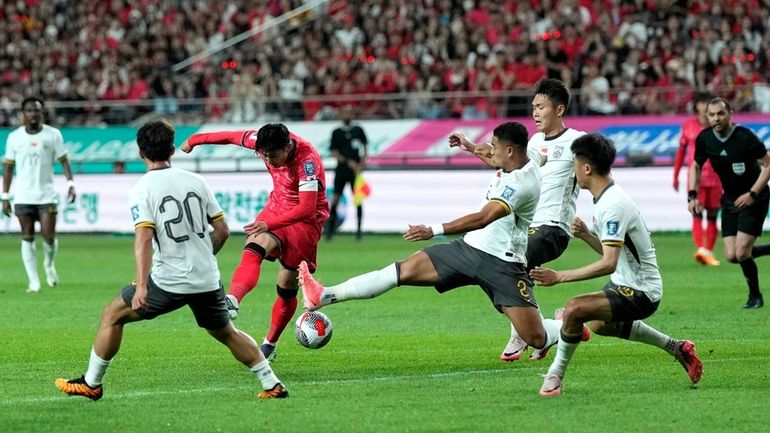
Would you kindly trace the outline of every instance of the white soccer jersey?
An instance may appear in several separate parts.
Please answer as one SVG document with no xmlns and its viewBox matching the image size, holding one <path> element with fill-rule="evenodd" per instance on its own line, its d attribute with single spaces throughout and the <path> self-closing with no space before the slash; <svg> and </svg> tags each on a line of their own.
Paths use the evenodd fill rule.
<svg viewBox="0 0 770 433">
<path fill-rule="evenodd" d="M 483 228 L 469 232 L 464 237 L 465 242 L 471 246 L 505 261 L 526 264 L 525 252 L 527 247 L 528 231 L 538 202 L 541 178 L 540 171 L 540 157 L 538 153 L 529 151 L 530 162 L 520 169 L 509 172 L 498 170 L 489 185 L 485 196 L 482 202 L 482 207 L 490 201 L 495 201 L 506 208 L 508 215 L 497 220 Z"/>
<path fill-rule="evenodd" d="M 547 161 L 541 169 L 542 180 L 540 200 L 533 221 L 533 226 L 549 225 L 560 227 L 570 235 L 570 225 L 574 219 L 576 211 L 576 200 L 580 190 L 575 178 L 571 145 L 575 139 L 585 134 L 585 132 L 567 128 L 559 135 L 547 138 L 543 133 L 535 133 L 528 142 L 528 148 L 537 150 L 547 155 Z"/>
<path fill-rule="evenodd" d="M 660 300 L 662 296 L 662 281 L 656 258 L 655 249 L 648 230 L 637 207 L 630 197 L 617 185 L 612 184 L 595 200 L 594 219 L 594 230 L 603 245 L 622 246 L 623 250 L 620 255 L 616 270 L 610 277 L 613 283 L 645 292 L 652 303 Z"/>
<path fill-rule="evenodd" d="M 35 134 L 26 133 L 25 127 L 19 127 L 9 134 L 6 145 L 5 160 L 15 162 L 16 178 L 12 185 L 14 189 L 14 204 L 44 204 L 55 203 L 57 198 L 53 183 L 54 161 L 58 160 L 67 155 L 61 132 L 56 128 L 44 124 L 41 131 Z"/>
<path fill-rule="evenodd" d="M 184 170 L 169 167 L 150 171 L 140 178 L 129 194 L 131 213 L 135 227 L 151 227 L 155 229 L 151 274 L 154 282 L 161 288 L 169 292 L 184 294 L 205 292 L 219 289 L 220 275 L 208 230 L 209 226 L 208 222 L 223 218 L 224 213 L 207 185 L 201 176 Z"/>
</svg>

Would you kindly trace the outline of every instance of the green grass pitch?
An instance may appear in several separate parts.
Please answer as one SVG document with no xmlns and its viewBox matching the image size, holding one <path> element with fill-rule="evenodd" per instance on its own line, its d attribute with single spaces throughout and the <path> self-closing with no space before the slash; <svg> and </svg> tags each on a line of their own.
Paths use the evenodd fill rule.
<svg viewBox="0 0 770 433">
<path fill-rule="evenodd" d="M 508 337 L 508 325 L 478 288 L 467 287 L 439 296 L 430 288 L 402 287 L 373 300 L 349 302 L 324 308 L 335 326 L 334 337 L 327 347 L 316 351 L 299 347 L 290 325 L 279 344 L 274 369 L 290 389 L 291 397 L 283 401 L 257 401 L 258 382 L 226 349 L 197 327 L 187 309 L 147 322 L 127 325 L 121 350 L 105 378 L 105 397 L 97 402 L 61 394 L 53 385 L 55 377 L 72 377 L 83 374 L 101 310 L 134 275 L 132 238 L 108 236 L 61 236 L 58 263 L 61 285 L 37 294 L 25 294 L 26 283 L 16 235 L 0 236 L 0 343 L 0 432 L 193 432 L 288 431 L 351 432 L 500 432 L 513 431 L 562 432 L 766 432 L 770 416 L 770 307 L 746 312 L 740 308 L 747 294 L 739 266 L 724 263 L 718 268 L 703 268 L 692 260 L 693 247 L 686 234 L 658 234 L 654 235 L 664 282 L 664 299 L 658 311 L 646 322 L 671 336 L 695 340 L 704 365 L 704 377 L 698 389 L 691 389 L 684 369 L 663 351 L 642 344 L 595 336 L 579 348 L 567 372 L 562 397 L 542 398 L 537 393 L 553 354 L 545 361 L 504 363 L 497 359 Z M 329 285 L 405 257 L 420 247 L 393 236 L 370 236 L 360 243 L 345 235 L 320 245 L 318 278 Z M 268 327 L 275 286 L 276 264 L 265 264 L 259 286 L 244 300 L 237 326 L 261 341 Z M 571 295 L 601 289 L 606 279 L 536 289 L 537 298 L 547 317 Z M 550 266 L 557 269 L 582 265 L 597 258 L 581 241 L 573 241 L 564 256 Z M 219 256 L 223 280 L 227 283 L 240 256 L 241 238 L 234 235 Z M 766 295 L 770 293 L 770 258 L 757 259 Z"/>
</svg>

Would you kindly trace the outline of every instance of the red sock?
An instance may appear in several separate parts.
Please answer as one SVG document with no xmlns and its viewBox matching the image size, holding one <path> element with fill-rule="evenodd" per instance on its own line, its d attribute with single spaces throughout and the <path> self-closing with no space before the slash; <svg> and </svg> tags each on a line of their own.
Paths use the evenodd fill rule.
<svg viewBox="0 0 770 433">
<path fill-rule="evenodd" d="M 298 301 L 296 295 L 287 299 L 280 296 L 277 296 L 272 309 L 271 326 L 266 338 L 270 343 L 276 343 L 284 330 L 288 324 L 292 319 L 297 307 Z"/>
<path fill-rule="evenodd" d="M 707 219 L 706 238 L 706 245 L 709 250 L 713 251 L 714 246 L 718 235 L 718 229 L 716 220 Z"/>
<path fill-rule="evenodd" d="M 702 218 L 699 216 L 693 218 L 692 223 L 692 233 L 693 239 L 695 244 L 698 249 L 703 247 L 703 235 Z"/>
<path fill-rule="evenodd" d="M 260 273 L 263 256 L 247 248 L 243 251 L 240 263 L 234 272 L 231 281 L 229 293 L 236 297 L 240 303 L 243 298 L 248 293 L 256 286 L 259 280 Z"/>
</svg>

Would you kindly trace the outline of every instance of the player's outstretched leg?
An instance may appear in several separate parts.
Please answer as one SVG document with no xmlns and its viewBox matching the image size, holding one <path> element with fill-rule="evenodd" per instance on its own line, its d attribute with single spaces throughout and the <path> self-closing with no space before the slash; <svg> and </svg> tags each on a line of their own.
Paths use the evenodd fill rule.
<svg viewBox="0 0 770 433">
<path fill-rule="evenodd" d="M 544 359 L 547 355 L 550 349 L 553 345 L 540 349 L 533 349 L 532 353 L 530 354 L 529 359 L 535 361 Z M 584 342 L 589 341 L 591 337 L 591 333 L 589 328 L 584 324 L 582 330 L 582 334 L 581 341 Z M 563 319 L 565 308 L 556 308 L 554 315 L 554 319 L 558 321 L 564 320 Z"/>
<path fill-rule="evenodd" d="M 92 400 L 99 400 L 103 395 L 103 387 L 101 384 L 94 387 L 90 386 L 85 380 L 85 376 L 80 376 L 79 378 L 67 379 L 59 378 L 55 380 L 55 386 L 61 391 L 73 397 L 73 395 L 86 397 Z"/>
<path fill-rule="evenodd" d="M 53 287 L 58 285 L 58 276 L 55 265 L 55 258 L 58 248 L 58 239 L 54 239 L 52 243 L 50 244 L 44 240 L 43 244 L 44 254 L 44 269 L 46 276 L 46 280 L 49 287 Z"/>
<path fill-rule="evenodd" d="M 233 273 L 229 292 L 226 298 L 226 303 L 229 315 L 231 320 L 235 320 L 238 316 L 239 304 L 242 300 L 258 283 L 260 276 L 262 262 L 267 253 L 263 247 L 253 242 L 250 242 L 244 247 L 240 263 Z"/>
</svg>

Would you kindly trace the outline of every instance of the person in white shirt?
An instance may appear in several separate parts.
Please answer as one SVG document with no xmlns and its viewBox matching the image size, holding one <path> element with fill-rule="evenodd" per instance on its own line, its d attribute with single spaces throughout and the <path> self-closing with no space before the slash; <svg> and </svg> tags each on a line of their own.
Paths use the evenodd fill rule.
<svg viewBox="0 0 770 433">
<path fill-rule="evenodd" d="M 124 287 L 119 295 L 105 307 L 91 352 L 87 373 L 75 379 L 56 379 L 55 384 L 63 393 L 99 400 L 103 394 L 103 377 L 120 347 L 124 325 L 135 321 L 149 320 L 188 305 L 192 311 L 198 325 L 229 348 L 235 358 L 247 366 L 261 382 L 264 391 L 257 396 L 261 399 L 286 398 L 289 393 L 273 372 L 253 338 L 234 327 L 229 318 L 215 255 L 219 252 L 229 236 L 229 229 L 224 218 L 224 213 L 202 176 L 187 171 L 171 167 L 170 159 L 174 151 L 174 128 L 162 119 L 144 124 L 137 133 L 137 144 L 148 171 L 129 192 L 131 214 L 135 229 L 135 248 L 136 275 L 134 282 Z"/>
<path fill-rule="evenodd" d="M 403 237 L 409 241 L 427 240 L 443 234 L 466 234 L 462 239 L 426 247 L 402 261 L 391 264 L 385 268 L 355 277 L 339 285 L 323 287 L 313 278 L 304 262 L 300 265 L 299 276 L 305 308 L 312 311 L 329 304 L 355 299 L 373 298 L 401 285 L 433 286 L 440 294 L 466 285 L 479 285 L 499 312 L 504 313 L 521 332 L 522 338 L 533 347 L 542 348 L 557 342 L 560 321 L 541 319 L 532 290 L 532 284 L 525 270 L 525 254 L 529 225 L 534 215 L 540 192 L 540 153 L 526 150 L 527 129 L 519 123 L 509 122 L 497 126 L 493 133 L 491 153 L 484 159 L 492 166 L 498 168 L 484 194 L 480 210 L 443 224 L 425 225 L 411 225 Z M 449 143 L 472 153 L 476 150 L 458 135 L 451 135 Z"/>
<path fill-rule="evenodd" d="M 9 218 L 11 214 L 10 188 L 15 167 L 17 180 L 14 190 L 13 200 L 15 213 L 20 223 L 22 235 L 21 256 L 28 278 L 28 292 L 35 293 L 40 291 L 41 285 L 38 273 L 35 240 L 35 222 L 40 222 L 40 233 L 43 238 L 44 260 L 44 267 L 47 283 L 51 287 L 58 285 L 58 277 L 55 265 L 55 258 L 58 248 L 56 235 L 57 195 L 53 185 L 54 161 L 58 160 L 61 164 L 68 184 L 67 201 L 72 204 L 76 198 L 73 176 L 62 135 L 58 129 L 43 123 L 45 107 L 41 98 L 27 97 L 21 104 L 23 125 L 10 133 L 7 139 L 3 170 L 2 213 Z"/>
<path fill-rule="evenodd" d="M 550 286 L 558 283 L 586 280 L 610 274 L 610 280 L 602 291 L 575 296 L 566 303 L 556 357 L 548 371 L 540 391 L 543 396 L 557 395 L 561 394 L 564 372 L 582 338 L 582 328 L 587 322 L 594 333 L 604 336 L 611 336 L 649 344 L 663 349 L 683 365 L 693 385 L 698 383 L 702 375 L 702 364 L 697 355 L 695 345 L 690 341 L 674 339 L 641 322 L 657 310 L 662 294 L 662 282 L 651 237 L 638 208 L 629 196 L 613 181 L 610 170 L 616 155 L 615 145 L 600 134 L 594 133 L 576 139 L 571 146 L 574 162 L 574 170 L 580 187 L 589 191 L 594 198 L 594 225 L 592 233 L 578 217 L 572 224 L 573 233 L 601 255 L 601 259 L 577 269 L 558 271 L 538 267 L 530 271 L 530 275 L 539 285 Z"/>
</svg>

